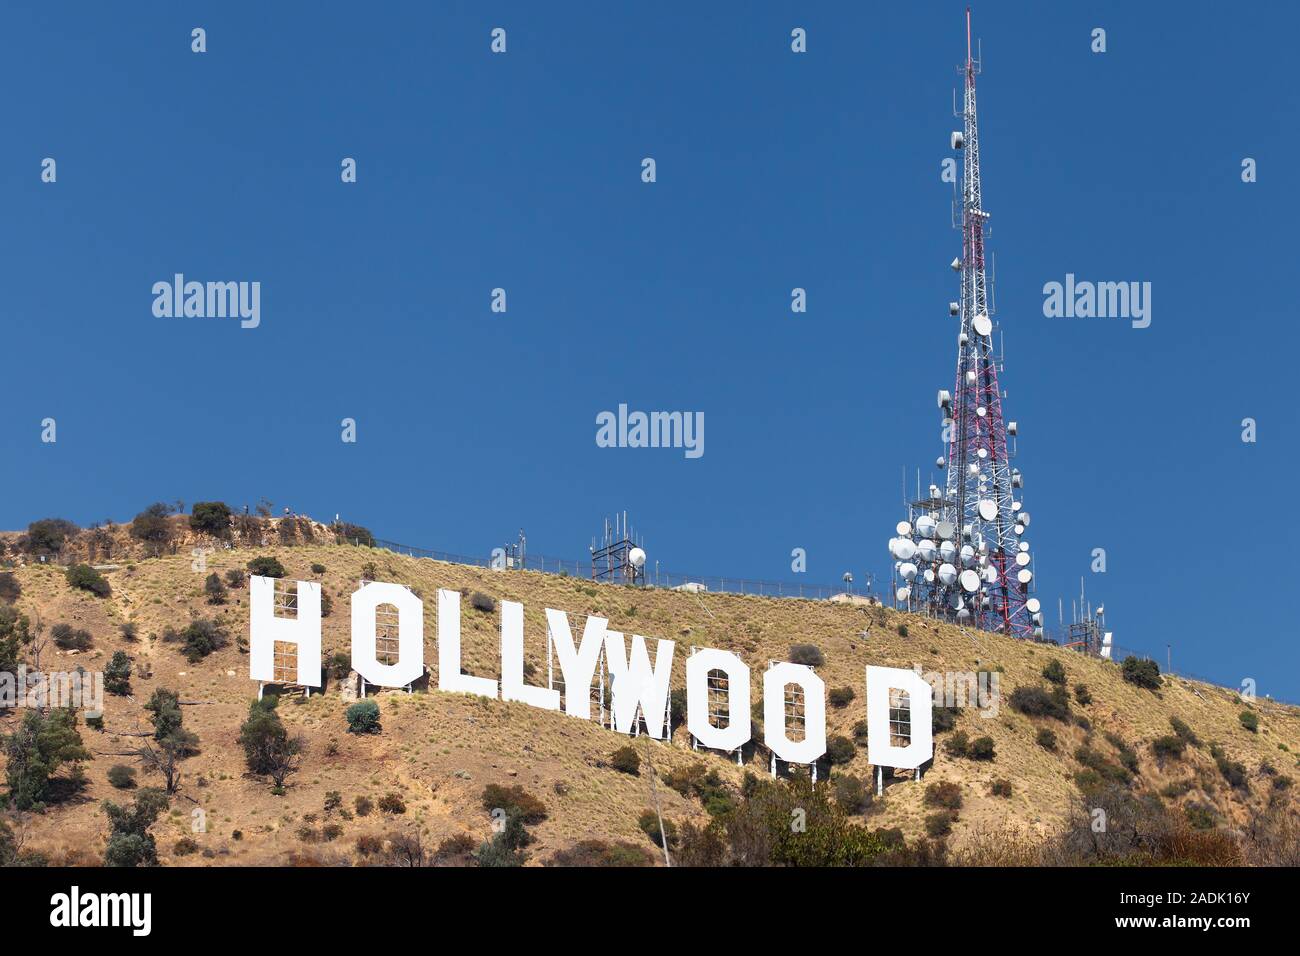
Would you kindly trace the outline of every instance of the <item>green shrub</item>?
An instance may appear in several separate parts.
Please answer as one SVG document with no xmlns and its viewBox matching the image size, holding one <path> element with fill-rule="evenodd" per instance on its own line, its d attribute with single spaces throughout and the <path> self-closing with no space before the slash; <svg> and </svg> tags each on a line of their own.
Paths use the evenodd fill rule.
<svg viewBox="0 0 1300 956">
<path fill-rule="evenodd" d="M 951 833 L 953 823 L 957 820 L 957 815 L 951 810 L 942 810 L 929 815 L 925 819 L 925 829 L 928 836 L 936 839 L 946 836 Z"/>
<path fill-rule="evenodd" d="M 932 733 L 936 734 L 952 730 L 956 725 L 957 709 L 940 706 L 933 706 L 932 711 Z"/>
<path fill-rule="evenodd" d="M 150 506 L 135 516 L 131 524 L 130 534 L 134 538 L 152 545 L 157 548 L 167 543 L 171 537 L 171 526 L 168 520 L 172 510 L 167 504 L 159 502 Z"/>
<path fill-rule="evenodd" d="M 107 773 L 107 778 L 110 785 L 117 789 L 130 789 L 136 786 L 136 771 L 131 767 L 121 764 L 116 764 L 111 767 Z"/>
<path fill-rule="evenodd" d="M 957 757 L 967 757 L 969 753 L 969 748 L 970 744 L 968 736 L 965 731 L 956 731 L 945 743 L 945 750 L 950 756 Z"/>
<path fill-rule="evenodd" d="M 831 705 L 838 709 L 842 709 L 850 704 L 855 698 L 856 694 L 853 688 L 848 686 L 843 686 L 831 690 L 828 695 L 828 699 Z"/>
<path fill-rule="evenodd" d="M 836 803 L 847 813 L 851 815 L 865 814 L 869 809 L 873 799 L 873 795 L 870 789 L 859 776 L 851 774 L 841 774 L 834 777 L 832 781 Z"/>
<path fill-rule="evenodd" d="M 1186 744 L 1182 738 L 1174 735 L 1165 735 L 1153 739 L 1151 743 L 1152 752 L 1159 760 L 1168 759 L 1181 759 L 1184 755 Z"/>
<path fill-rule="evenodd" d="M 546 808 L 540 800 L 526 791 L 519 784 L 508 787 L 490 783 L 484 789 L 482 796 L 482 805 L 489 813 L 496 809 L 503 809 L 508 816 L 517 816 L 524 824 L 533 825 L 541 822 L 547 818 Z"/>
<path fill-rule="evenodd" d="M 481 592 L 475 591 L 470 598 L 470 603 L 473 608 L 481 612 L 488 613 L 493 613 L 496 609 L 496 602 L 494 598 Z"/>
<path fill-rule="evenodd" d="M 1200 746 L 1201 742 L 1197 736 L 1192 730 L 1188 724 L 1176 716 L 1170 717 L 1170 724 L 1176 736 L 1185 743 L 1192 746 Z"/>
<path fill-rule="evenodd" d="M 949 781 L 928 784 L 923 797 L 923 801 L 926 806 L 956 810 L 960 809 L 962 805 L 962 796 L 960 784 Z"/>
<path fill-rule="evenodd" d="M 982 736 L 971 740 L 967 756 L 971 759 L 978 761 L 991 761 L 995 759 L 995 747 L 993 739 L 989 736 Z"/>
<path fill-rule="evenodd" d="M 216 572 L 212 572 L 205 580 L 204 589 L 209 604 L 216 605 L 225 604 L 227 596 L 227 589 L 221 578 Z"/>
<path fill-rule="evenodd" d="M 1043 716 L 1065 721 L 1069 720 L 1070 714 L 1065 688 L 1058 686 L 1054 687 L 1050 692 L 1042 687 L 1022 686 L 1015 689 L 1007 699 L 1013 709 L 1029 716 Z"/>
<path fill-rule="evenodd" d="M 68 538 L 76 534 L 80 529 L 75 523 L 60 518 L 47 518 L 30 523 L 21 545 L 28 554 L 41 555 L 56 555 L 62 550 Z"/>
<path fill-rule="evenodd" d="M 1012 783 L 1008 780 L 1004 778 L 994 779 L 990 784 L 990 791 L 992 795 L 1005 798 L 1011 798 L 1013 791 Z"/>
<path fill-rule="evenodd" d="M 364 795 L 358 795 L 354 801 L 354 805 L 357 817 L 367 817 L 373 810 L 374 806 L 372 800 L 368 797 Z"/>
<path fill-rule="evenodd" d="M 1243 710 L 1239 715 L 1239 720 L 1243 728 L 1252 733 L 1257 733 L 1259 726 L 1258 716 L 1255 712 L 1248 710 Z"/>
<path fill-rule="evenodd" d="M 260 556 L 248 562 L 247 568 L 250 575 L 274 578 L 283 578 L 287 572 L 278 559 L 272 556 Z"/>
<path fill-rule="evenodd" d="M 163 641 L 167 643 L 179 642 L 183 645 L 181 651 L 189 663 L 196 664 L 216 651 L 227 646 L 229 642 L 228 637 L 219 621 L 215 619 L 196 619 L 180 631 L 170 628 L 164 630 Z"/>
<path fill-rule="evenodd" d="M 1184 807 L 1184 813 L 1188 823 L 1193 829 L 1202 830 L 1209 830 L 1214 828 L 1218 822 L 1212 809 L 1200 804 L 1191 803 Z"/>
<path fill-rule="evenodd" d="M 1046 750 L 1053 752 L 1057 751 L 1057 739 L 1055 734 L 1050 728 L 1039 728 L 1036 738 L 1037 744 Z"/>
<path fill-rule="evenodd" d="M 395 792 L 389 792 L 382 796 L 378 802 L 378 809 L 382 812 L 390 814 L 405 814 L 407 807 L 401 795 Z"/>
<path fill-rule="evenodd" d="M 223 502 L 215 501 L 213 502 L 197 502 L 192 507 L 189 523 L 192 530 L 218 537 L 224 537 L 228 535 L 231 522 L 231 509 Z"/>
<path fill-rule="evenodd" d="M 87 591 L 99 597 L 107 597 L 111 595 L 112 591 L 110 584 L 98 571 L 86 564 L 77 564 L 67 569 L 65 576 L 68 585 L 74 588 Z"/>
<path fill-rule="evenodd" d="M 666 836 L 670 850 L 676 849 L 679 842 L 679 833 L 676 824 L 667 818 L 663 819 L 662 834 L 659 823 L 659 815 L 653 810 L 645 810 L 638 819 L 638 826 L 655 845 L 662 848 L 664 835 Z"/>
<path fill-rule="evenodd" d="M 1148 689 L 1158 689 L 1162 683 L 1158 666 L 1154 660 L 1143 660 L 1131 655 L 1124 659 L 1121 665 L 1123 679 L 1140 687 Z"/>
<path fill-rule="evenodd" d="M 174 844 L 173 851 L 173 855 L 178 856 L 183 856 L 190 855 L 197 852 L 200 848 L 198 844 L 191 838 L 187 837 L 182 837 Z"/>
<path fill-rule="evenodd" d="M 352 733 L 365 734 L 377 733 L 381 732 L 379 705 L 374 700 L 366 699 L 356 702 L 348 707 L 345 714 L 348 725 L 348 731 Z"/>
<path fill-rule="evenodd" d="M 567 848 L 556 852 L 546 862 L 546 866 L 565 867 L 646 867 L 654 865 L 648 851 L 624 841 L 609 842 L 596 839 L 585 839 Z M 480 855 L 480 866 L 485 865 Z"/>
<path fill-rule="evenodd" d="M 619 748 L 612 753 L 609 762 L 610 767 L 619 772 L 635 776 L 639 775 L 640 757 L 632 746 L 626 745 Z"/>
<path fill-rule="evenodd" d="M 130 680 L 132 672 L 132 660 L 123 650 L 115 651 L 104 670 L 104 686 L 109 693 L 120 696 L 128 694 L 130 690 Z"/>
<path fill-rule="evenodd" d="M 827 740 L 826 761 L 833 766 L 846 764 L 852 761 L 856 754 L 856 748 L 852 740 L 841 735 L 834 735 Z"/>
<path fill-rule="evenodd" d="M 1090 705 L 1093 699 L 1087 685 L 1083 683 L 1077 683 L 1074 688 L 1075 698 L 1081 706 L 1086 706 Z"/>
<path fill-rule="evenodd" d="M 244 585 L 245 577 L 245 573 L 238 569 L 228 569 L 225 574 L 225 582 L 228 588 L 233 589 L 241 589 Z"/>
<path fill-rule="evenodd" d="M 326 569 L 325 565 L 318 563 L 311 563 L 311 569 L 312 573 L 318 575 L 322 575 L 326 573 Z"/>
<path fill-rule="evenodd" d="M 824 662 L 824 656 L 821 650 L 816 645 L 804 643 L 792 645 L 789 650 L 789 659 L 791 663 L 812 667 L 821 666 Z"/>
<path fill-rule="evenodd" d="M 350 544 L 367 547 L 375 547 L 375 539 L 369 530 L 362 526 L 340 521 L 333 526 L 336 538 L 341 543 Z"/>
<path fill-rule="evenodd" d="M 75 629 L 67 623 L 60 623 L 53 626 L 51 630 L 51 637 L 58 648 L 65 650 L 86 650 L 93 646 L 93 639 L 89 632 L 83 629 Z"/>
<path fill-rule="evenodd" d="M 1042 677 L 1053 684 L 1063 686 L 1067 680 L 1067 676 L 1064 668 L 1060 660 L 1056 659 L 1051 659 L 1042 671 Z"/>
</svg>

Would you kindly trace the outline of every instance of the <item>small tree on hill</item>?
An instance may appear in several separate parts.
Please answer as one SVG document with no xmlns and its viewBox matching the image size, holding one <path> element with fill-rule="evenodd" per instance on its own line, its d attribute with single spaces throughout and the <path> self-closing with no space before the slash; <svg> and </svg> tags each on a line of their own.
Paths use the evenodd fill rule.
<svg viewBox="0 0 1300 956">
<path fill-rule="evenodd" d="M 1131 655 L 1124 659 L 1121 666 L 1123 679 L 1145 689 L 1159 689 L 1162 683 L 1158 666 L 1154 660 L 1143 660 Z"/>
<path fill-rule="evenodd" d="M 84 746 L 76 726 L 76 713 L 70 709 L 56 709 L 45 715 L 36 709 L 26 711 L 18 728 L 3 740 L 10 805 L 19 810 L 41 809 L 50 797 L 52 778 L 66 764 L 72 765 L 74 782 L 80 775 L 79 763 L 92 757 Z"/>
<path fill-rule="evenodd" d="M 277 792 L 282 792 L 286 778 L 299 768 L 306 741 L 301 735 L 290 736 L 274 708 L 274 697 L 269 701 L 254 702 L 250 707 L 249 716 L 240 729 L 239 741 L 245 752 L 247 765 L 251 773 L 270 777 Z"/>
<path fill-rule="evenodd" d="M 216 572 L 212 572 L 205 580 L 204 589 L 209 604 L 216 605 L 225 604 L 227 597 L 227 588 L 220 577 Z"/>
<path fill-rule="evenodd" d="M 247 567 L 250 575 L 275 578 L 282 578 L 286 575 L 286 571 L 282 564 L 274 556 L 259 556 L 248 563 Z"/>
<path fill-rule="evenodd" d="M 68 569 L 65 576 L 68 584 L 73 588 L 87 591 L 99 597 L 107 597 L 111 595 L 112 589 L 109 583 L 98 571 L 86 564 L 77 564 Z"/>
<path fill-rule="evenodd" d="M 108 818 L 110 829 L 105 855 L 105 865 L 116 867 L 152 866 L 157 863 L 156 842 L 149 829 L 168 805 L 168 797 L 157 789 L 145 788 L 139 791 L 130 807 L 123 807 L 109 801 L 103 803 L 103 809 Z"/>
<path fill-rule="evenodd" d="M 193 505 L 189 522 L 191 528 L 195 531 L 221 538 L 228 536 L 231 520 L 231 509 L 223 502 L 197 502 Z"/>
<path fill-rule="evenodd" d="M 110 693 L 119 696 L 130 694 L 130 681 L 132 670 L 132 660 L 124 651 L 118 650 L 113 655 L 104 670 L 105 689 Z"/>
</svg>

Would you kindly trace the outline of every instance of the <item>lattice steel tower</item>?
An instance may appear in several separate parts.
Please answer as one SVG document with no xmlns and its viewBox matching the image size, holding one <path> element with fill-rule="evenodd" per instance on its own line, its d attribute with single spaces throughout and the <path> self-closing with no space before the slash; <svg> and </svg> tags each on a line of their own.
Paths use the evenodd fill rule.
<svg viewBox="0 0 1300 956">
<path fill-rule="evenodd" d="M 984 629 L 1020 636 L 1041 635 L 1041 607 L 1030 595 L 1032 579 L 1028 544 L 1020 540 L 1030 519 L 1018 497 L 1023 478 L 1012 463 L 1016 422 L 1004 423 L 999 374 L 1003 362 L 995 344 L 985 268 L 985 228 L 989 217 L 982 207 L 975 79 L 980 67 L 971 50 L 970 14 L 967 10 L 967 59 L 964 65 L 963 130 L 951 133 L 951 147 L 964 153 L 960 200 L 961 255 L 950 264 L 960 277 L 960 300 L 949 304 L 949 315 L 960 317 L 955 388 L 938 392 L 945 450 L 935 465 L 947 469 L 945 488 L 932 485 L 928 496 L 909 503 L 909 521 L 900 523 L 889 548 L 895 559 L 895 599 L 909 609 L 974 623 Z"/>
</svg>

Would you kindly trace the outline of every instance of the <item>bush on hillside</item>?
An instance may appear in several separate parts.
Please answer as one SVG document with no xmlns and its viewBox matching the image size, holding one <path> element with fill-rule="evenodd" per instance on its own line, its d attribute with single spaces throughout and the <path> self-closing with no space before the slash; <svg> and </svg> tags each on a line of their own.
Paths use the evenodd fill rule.
<svg viewBox="0 0 1300 956">
<path fill-rule="evenodd" d="M 272 556 L 260 556 L 248 562 L 247 568 L 250 575 L 274 578 L 283 578 L 287 572 L 278 559 Z"/>
<path fill-rule="evenodd" d="M 193 505 L 189 521 L 191 530 L 221 538 L 228 536 L 231 523 L 231 510 L 224 502 L 214 501 L 212 502 L 197 502 Z"/>
<path fill-rule="evenodd" d="M 815 645 L 806 643 L 792 645 L 789 650 L 789 659 L 791 663 L 812 667 L 824 665 L 824 656 L 821 650 Z"/>
<path fill-rule="evenodd" d="M 1131 655 L 1124 659 L 1121 666 L 1122 675 L 1124 680 L 1146 689 L 1159 689 L 1162 683 L 1158 666 L 1154 660 L 1143 660 Z"/>
<path fill-rule="evenodd" d="M 74 588 L 87 591 L 99 597 L 107 597 L 111 595 L 111 587 L 109 583 L 98 571 L 86 564 L 77 564 L 68 569 L 65 576 L 68 584 Z"/>
<path fill-rule="evenodd" d="M 345 712 L 349 732 L 359 734 L 372 734 L 381 732 L 380 715 L 380 708 L 375 700 L 365 699 L 350 705 Z"/>
</svg>

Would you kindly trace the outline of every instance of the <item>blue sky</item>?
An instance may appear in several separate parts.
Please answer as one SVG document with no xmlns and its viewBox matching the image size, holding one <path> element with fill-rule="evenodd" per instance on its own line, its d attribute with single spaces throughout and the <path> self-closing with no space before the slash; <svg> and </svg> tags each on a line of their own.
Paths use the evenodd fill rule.
<svg viewBox="0 0 1300 956">
<path fill-rule="evenodd" d="M 888 572 L 887 540 L 901 514 L 900 468 L 928 465 L 941 452 L 934 390 L 951 385 L 954 358 L 951 187 L 940 180 L 964 39 L 963 4 L 378 4 L 141 3 L 119 6 L 9 2 L 0 14 L 0 70 L 7 96 L 0 174 L 4 344 L 0 527 L 18 528 L 41 516 L 126 520 L 154 499 L 273 501 L 327 520 L 337 512 L 388 539 L 481 555 L 525 527 L 531 550 L 579 559 L 607 513 L 627 508 L 662 568 L 792 581 L 790 550 L 806 548 L 810 583 Z M 1300 146 L 1291 54 L 1300 14 L 1287 4 L 1192 4 L 978 4 L 973 15 L 985 62 L 979 86 L 985 207 L 991 214 L 1009 417 L 1017 420 L 1040 592 L 1052 623 L 1085 574 L 1090 598 L 1104 602 L 1118 642 L 1210 678 L 1300 700 L 1284 509 L 1298 448 L 1291 366 L 1296 353 L 1292 160 Z M 705 412 L 706 453 L 596 447 L 595 415 L 619 405 Z M 1152 282 L 1152 327 L 1138 331 L 1122 320 L 1044 318 L 1042 286 L 1070 272 L 1085 280 Z M 179 271 L 191 279 L 261 281 L 261 324 L 153 316 L 151 286 Z M 790 313 L 790 289 L 807 288 L 808 313 Z M 508 53 L 489 53 L 489 31 L 506 28 Z M 357 159 L 358 183 L 340 183 L 341 158 Z M 1107 549 L 1107 574 L 1088 573 L 1093 548 Z M 794 26 L 808 30 L 808 54 L 789 51 Z M 58 443 L 40 443 L 42 418 L 58 420 Z M 207 29 L 208 53 L 190 52 L 192 27 Z M 507 314 L 488 310 L 493 287 L 507 289 Z M 58 183 L 40 182 L 42 158 L 57 159 Z M 1242 158 L 1258 160 L 1258 183 L 1241 183 Z M 1092 28 L 1107 29 L 1107 53 L 1090 52 Z M 340 441 L 342 418 L 357 420 L 358 442 Z M 1245 416 L 1258 420 L 1258 442 L 1240 441 Z M 657 183 L 640 182 L 645 156 L 657 160 Z"/>
</svg>

